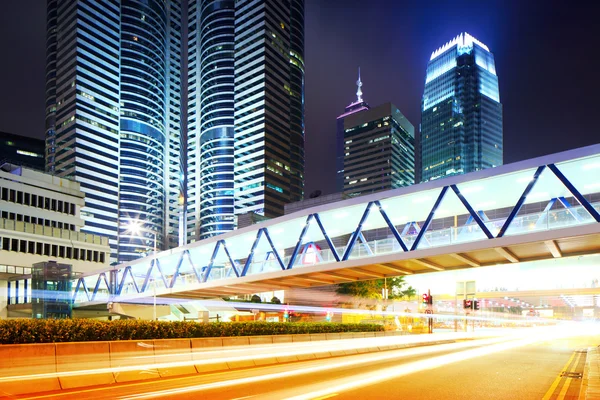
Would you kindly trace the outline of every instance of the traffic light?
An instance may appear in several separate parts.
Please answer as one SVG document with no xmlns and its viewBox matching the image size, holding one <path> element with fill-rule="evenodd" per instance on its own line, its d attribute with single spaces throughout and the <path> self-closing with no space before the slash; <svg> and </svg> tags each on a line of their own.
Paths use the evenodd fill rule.
<svg viewBox="0 0 600 400">
<path fill-rule="evenodd" d="M 289 317 L 289 311 L 288 309 L 284 309 L 284 313 L 283 316 L 285 320 L 286 318 L 286 321 Z"/>
<path fill-rule="evenodd" d="M 425 305 L 430 304 L 429 302 L 429 298 L 430 296 L 426 293 L 425 292 L 422 296 L 422 304 Z"/>
<path fill-rule="evenodd" d="M 464 299 L 463 302 L 463 308 L 466 309 L 471 309 L 472 307 L 472 300 L 470 300 Z"/>
<path fill-rule="evenodd" d="M 474 310 L 479 310 L 479 302 L 478 300 L 474 300 Z"/>
<path fill-rule="evenodd" d="M 330 322 L 332 317 L 332 313 L 331 312 L 327 312 L 326 315 L 325 320 L 328 322 Z"/>
<path fill-rule="evenodd" d="M 433 305 L 433 299 L 432 295 L 429 295 L 428 298 L 428 303 L 429 305 Z"/>
</svg>

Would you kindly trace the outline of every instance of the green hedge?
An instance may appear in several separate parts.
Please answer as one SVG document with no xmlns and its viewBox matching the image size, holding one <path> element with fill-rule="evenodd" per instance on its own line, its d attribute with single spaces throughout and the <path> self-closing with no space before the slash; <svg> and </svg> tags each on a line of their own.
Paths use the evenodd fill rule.
<svg viewBox="0 0 600 400">
<path fill-rule="evenodd" d="M 221 322 L 204 324 L 193 322 L 173 322 L 130 320 L 103 321 L 86 319 L 69 319 L 53 320 L 31 319 L 14 319 L 12 320 L 0 320 L 0 344 L 48 343 L 59 342 L 104 341 L 127 340 L 143 340 L 177 338 L 219 337 L 265 335 L 354 332 L 364 332 L 383 331 L 384 326 L 372 324 L 310 323 L 301 323 L 287 322 L 283 323 L 267 322 Z"/>
</svg>

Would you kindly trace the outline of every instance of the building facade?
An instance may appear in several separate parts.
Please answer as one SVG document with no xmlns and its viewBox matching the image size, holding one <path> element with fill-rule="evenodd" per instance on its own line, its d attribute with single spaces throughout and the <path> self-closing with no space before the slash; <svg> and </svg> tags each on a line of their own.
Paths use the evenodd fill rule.
<svg viewBox="0 0 600 400">
<path fill-rule="evenodd" d="M 49 173 L 78 181 L 87 201 L 81 212 L 86 232 L 109 236 L 112 263 L 135 259 L 152 248 L 155 233 L 158 249 L 178 245 L 183 210 L 182 201 L 183 180 L 180 115 L 181 69 L 181 1 L 139 0 L 79 0 L 67 2 L 48 0 L 47 17 L 46 132 L 46 166 Z M 143 223 L 143 230 L 135 233 L 128 230 L 134 220 Z"/>
<path fill-rule="evenodd" d="M 368 110 L 370 107 L 362 98 L 362 83 L 360 75 L 360 67 L 357 82 L 357 99 L 346 107 L 343 114 L 337 117 L 336 130 L 336 190 L 339 192 L 343 192 L 344 188 L 344 166 L 345 142 L 344 135 L 345 137 L 344 119 L 349 115 L 362 111 Z"/>
<path fill-rule="evenodd" d="M 188 14 L 188 157 L 187 170 L 187 241 L 198 240 L 235 229 L 234 212 L 234 53 L 235 29 L 235 0 L 196 0 L 189 3 Z"/>
<path fill-rule="evenodd" d="M 110 250 L 107 237 L 97 236 L 83 232 L 84 221 L 80 213 L 85 204 L 84 194 L 80 189 L 79 183 L 11 164 L 3 164 L 0 168 L 0 294 L 0 317 L 7 317 L 7 303 L 20 304 L 31 302 L 31 266 L 36 263 L 54 261 L 72 266 L 73 271 L 83 273 L 109 268 Z"/>
<path fill-rule="evenodd" d="M 415 147 L 414 140 L 414 127 L 398 109 L 393 103 L 385 103 L 379 106 L 359 112 L 353 113 L 344 117 L 344 185 L 343 192 L 350 196 L 355 196 L 407 186 L 414 184 Z"/>
<path fill-rule="evenodd" d="M 186 240 L 191 242 L 235 229 L 235 216 L 251 212 L 268 217 L 283 215 L 285 204 L 299 200 L 303 197 L 304 151 L 304 0 L 252 0 L 230 1 L 196 0 L 189 3 L 189 33 L 188 144 L 188 173 Z"/>
<path fill-rule="evenodd" d="M 0 133 L 0 165 L 7 163 L 16 164 L 43 171 L 45 167 L 45 162 L 44 158 L 45 150 L 45 140 L 37 139 L 1 132 Z"/>
<path fill-rule="evenodd" d="M 420 138 L 421 181 L 427 181 L 502 165 L 503 160 L 502 111 L 499 94 L 498 80 L 495 67 L 494 57 L 486 45 L 480 42 L 467 33 L 463 33 L 433 52 L 427 67 L 424 92 L 422 102 L 422 116 Z"/>
</svg>

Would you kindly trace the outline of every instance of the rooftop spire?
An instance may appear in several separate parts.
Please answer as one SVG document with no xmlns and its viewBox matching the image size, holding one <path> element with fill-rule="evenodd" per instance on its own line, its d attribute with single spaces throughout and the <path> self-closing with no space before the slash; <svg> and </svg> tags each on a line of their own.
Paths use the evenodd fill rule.
<svg viewBox="0 0 600 400">
<path fill-rule="evenodd" d="M 360 73 L 360 66 L 358 69 L 358 79 L 356 83 L 357 85 L 357 93 L 356 91 L 357 98 L 357 102 L 359 103 L 363 101 L 362 96 L 363 93 L 361 89 L 362 85 L 362 83 Z"/>
</svg>

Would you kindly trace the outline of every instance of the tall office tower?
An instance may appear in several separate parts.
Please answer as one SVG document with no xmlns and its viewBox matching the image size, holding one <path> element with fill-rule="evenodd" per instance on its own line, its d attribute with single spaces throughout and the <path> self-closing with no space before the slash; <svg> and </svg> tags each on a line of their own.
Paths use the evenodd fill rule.
<svg viewBox="0 0 600 400">
<path fill-rule="evenodd" d="M 188 15 L 188 146 L 188 202 L 187 241 L 199 240 L 235 229 L 234 212 L 234 58 L 235 22 L 235 0 L 193 0 L 189 2 Z"/>
<path fill-rule="evenodd" d="M 414 184 L 414 127 L 398 109 L 393 103 L 385 103 L 379 106 L 360 112 L 356 112 L 344 117 L 344 194 L 355 196 L 407 186 Z"/>
<path fill-rule="evenodd" d="M 304 144 L 304 67 L 303 60 L 304 0 L 223 0 L 190 0 L 188 7 L 188 79 L 187 206 L 186 241 L 192 242 L 235 229 L 235 215 L 251 211 L 270 217 L 283 215 L 283 204 L 299 200 L 303 196 Z"/>
<path fill-rule="evenodd" d="M 284 204 L 300 200 L 303 196 L 304 150 L 304 0 L 237 0 L 235 12 L 235 113 L 234 153 L 235 159 L 235 210 L 238 214 L 252 211 L 269 217 L 284 215 Z"/>
<path fill-rule="evenodd" d="M 112 262 L 129 261 L 152 249 L 155 241 L 158 249 L 177 244 L 180 211 L 179 198 L 182 190 L 180 116 L 181 5 L 179 0 L 166 2 L 159 0 L 80 0 L 66 1 L 48 0 L 48 39 L 46 105 L 47 169 L 56 175 L 76 180 L 85 194 L 86 202 L 81 213 L 85 223 L 84 231 L 109 236 Z M 135 232 L 129 229 L 138 220 L 143 228 Z"/>
<path fill-rule="evenodd" d="M 422 181 L 428 181 L 448 176 L 470 172 L 501 165 L 503 161 L 502 108 L 499 97 L 498 79 L 496 73 L 494 58 L 488 47 L 465 32 L 432 53 L 427 67 L 424 93 L 422 101 L 421 146 Z"/>
<path fill-rule="evenodd" d="M 367 110 L 371 107 L 362 99 L 362 83 L 360 75 L 360 68 L 359 68 L 357 84 L 357 100 L 346 107 L 343 114 L 337 117 L 336 142 L 336 186 L 337 192 L 343 192 L 344 188 L 344 158 L 345 151 L 344 141 L 345 143 L 344 134 L 345 136 L 344 120 L 347 116 L 358 112 Z"/>
</svg>

